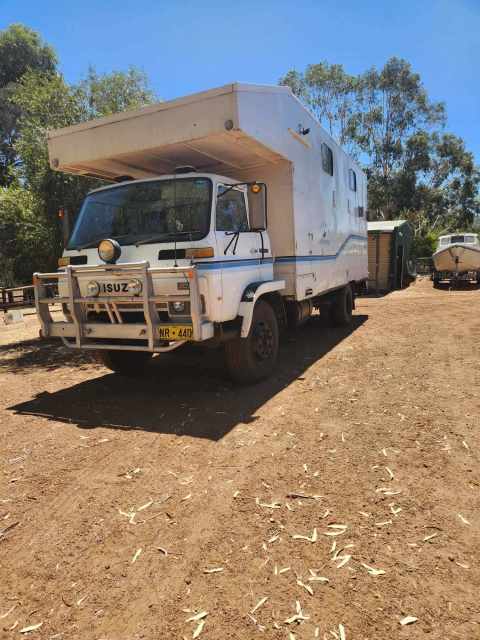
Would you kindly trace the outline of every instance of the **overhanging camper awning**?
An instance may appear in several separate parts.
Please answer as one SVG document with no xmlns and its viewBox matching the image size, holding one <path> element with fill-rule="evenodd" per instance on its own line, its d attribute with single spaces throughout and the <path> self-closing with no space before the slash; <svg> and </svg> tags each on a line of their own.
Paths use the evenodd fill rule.
<svg viewBox="0 0 480 640">
<path fill-rule="evenodd" d="M 193 165 L 198 171 L 230 175 L 285 159 L 281 149 L 275 148 L 275 137 L 267 126 L 258 125 L 272 114 L 257 114 L 262 105 L 262 97 L 277 98 L 274 102 L 280 111 L 285 100 L 295 100 L 287 87 L 267 87 L 252 85 L 231 84 L 220 88 L 114 115 L 50 132 L 48 136 L 50 163 L 55 170 L 76 174 L 89 175 L 110 180 L 126 175 L 136 178 L 145 178 L 171 173 L 180 165 Z"/>
</svg>

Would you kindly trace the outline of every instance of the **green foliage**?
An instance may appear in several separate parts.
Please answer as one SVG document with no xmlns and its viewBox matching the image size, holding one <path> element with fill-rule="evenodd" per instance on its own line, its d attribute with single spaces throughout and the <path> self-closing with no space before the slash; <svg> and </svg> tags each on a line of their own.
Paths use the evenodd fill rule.
<svg viewBox="0 0 480 640">
<path fill-rule="evenodd" d="M 418 237 L 427 237 L 424 227 L 435 228 L 440 223 L 445 227 L 469 228 L 480 217 L 480 202 L 479 197 L 480 175 L 471 153 L 466 150 L 463 139 L 449 133 L 441 133 L 446 119 L 444 104 L 431 102 L 418 74 L 413 72 L 409 63 L 393 56 L 380 70 L 373 68 L 357 76 L 348 75 L 341 65 L 330 65 L 325 62 L 307 67 L 304 73 L 292 70 L 280 79 L 280 84 L 288 85 L 292 90 L 313 112 L 334 138 L 363 163 L 368 177 L 368 197 L 370 218 L 395 219 L 405 210 L 421 221 Z"/>
<path fill-rule="evenodd" d="M 47 142 L 47 130 L 72 125 L 85 119 L 85 114 L 81 100 L 78 95 L 78 91 L 67 86 L 61 76 L 57 74 L 52 76 L 33 72 L 27 72 L 18 86 L 13 99 L 22 111 L 21 126 L 15 149 L 22 162 L 17 167 L 16 174 L 22 184 L 34 194 L 40 206 L 52 237 L 53 257 L 56 258 L 62 250 L 62 232 L 57 210 L 62 206 L 73 212 L 77 211 L 81 201 L 88 191 L 99 184 L 95 181 L 53 171 L 49 165 Z"/>
<path fill-rule="evenodd" d="M 155 95 L 148 85 L 148 80 L 145 73 L 133 67 L 124 72 L 115 71 L 109 74 L 98 75 L 94 67 L 90 67 L 86 77 L 78 86 L 78 96 L 87 120 L 145 106 L 155 101 Z"/>
<path fill-rule="evenodd" d="M 15 92 L 18 83 L 27 71 L 34 70 L 49 74 L 54 73 L 57 61 L 56 56 L 52 48 L 42 42 L 38 34 L 32 30 L 20 24 L 15 24 L 0 33 L 0 186 L 10 184 L 13 180 L 11 170 L 17 159 L 15 148 L 15 143 L 18 135 L 19 121 L 22 115 L 21 108 L 10 100 Z"/>
<path fill-rule="evenodd" d="M 356 95 L 358 80 L 353 76 L 349 75 L 344 71 L 343 66 L 326 62 L 307 66 L 304 74 L 291 70 L 278 82 L 283 85 L 289 86 L 294 94 L 306 103 L 317 118 L 342 145 L 350 146 L 352 139 L 350 130 L 353 120 Z"/>
<path fill-rule="evenodd" d="M 52 259 L 56 252 L 53 239 L 47 222 L 42 215 L 42 209 L 39 203 L 31 192 L 17 185 L 0 188 L 0 286 L 8 287 L 18 284 L 30 284 L 32 279 L 32 273 L 37 270 L 49 270 L 56 265 Z"/>
<path fill-rule="evenodd" d="M 49 254 L 52 268 L 62 250 L 62 230 L 58 212 L 61 207 L 66 208 L 74 218 L 85 195 L 92 189 L 102 185 L 99 181 L 66 174 L 50 169 L 46 136 L 49 130 L 71 125 L 97 117 L 110 114 L 118 110 L 143 106 L 153 100 L 154 95 L 148 88 L 144 74 L 132 68 L 125 73 L 117 72 L 99 76 L 92 67 L 86 78 L 77 86 L 68 86 L 58 73 L 50 74 L 27 71 L 19 82 L 11 99 L 22 114 L 19 123 L 20 130 L 15 143 L 15 152 L 20 160 L 15 170 L 16 179 L 34 196 L 41 219 L 48 229 L 51 241 Z"/>
<path fill-rule="evenodd" d="M 412 254 L 412 258 L 416 258 L 431 257 L 436 249 L 438 237 L 437 235 L 431 232 L 427 234 L 428 235 L 415 237 L 413 242 L 411 256 Z"/>
</svg>

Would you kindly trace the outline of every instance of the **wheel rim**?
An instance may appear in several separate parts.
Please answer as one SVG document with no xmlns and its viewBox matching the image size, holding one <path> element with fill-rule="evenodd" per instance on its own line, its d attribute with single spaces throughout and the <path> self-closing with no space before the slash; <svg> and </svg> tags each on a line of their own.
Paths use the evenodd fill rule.
<svg viewBox="0 0 480 640">
<path fill-rule="evenodd" d="M 252 333 L 252 345 L 254 354 L 258 360 L 263 361 L 267 360 L 273 356 L 274 352 L 274 335 L 270 325 L 264 322 L 260 322 L 256 324 Z"/>
</svg>

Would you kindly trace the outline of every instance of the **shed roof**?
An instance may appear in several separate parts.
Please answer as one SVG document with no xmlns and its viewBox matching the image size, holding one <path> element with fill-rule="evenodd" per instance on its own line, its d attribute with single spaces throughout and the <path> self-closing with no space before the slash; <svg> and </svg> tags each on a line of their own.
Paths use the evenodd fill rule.
<svg viewBox="0 0 480 640">
<path fill-rule="evenodd" d="M 374 231 L 393 232 L 397 228 L 405 224 L 407 224 L 407 220 L 403 220 L 396 220 L 376 221 L 368 222 L 368 231 Z"/>
</svg>

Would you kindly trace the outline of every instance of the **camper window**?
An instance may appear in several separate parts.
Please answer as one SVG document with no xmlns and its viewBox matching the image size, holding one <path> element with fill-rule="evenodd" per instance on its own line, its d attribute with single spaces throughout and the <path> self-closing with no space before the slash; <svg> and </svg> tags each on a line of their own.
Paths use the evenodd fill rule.
<svg viewBox="0 0 480 640">
<path fill-rule="evenodd" d="M 324 143 L 323 142 L 321 146 L 322 166 L 323 170 L 331 176 L 333 176 L 334 172 L 333 159 L 333 153 L 329 146 Z"/>
<path fill-rule="evenodd" d="M 219 231 L 225 231 L 240 232 L 248 230 L 248 223 L 244 192 L 237 189 L 229 189 L 227 192 L 225 187 L 221 186 L 218 189 L 218 195 L 222 197 L 217 198 L 216 221 L 216 229 Z"/>
<path fill-rule="evenodd" d="M 357 190 L 357 185 L 356 172 L 351 169 L 349 169 L 349 186 L 351 190 L 356 192 Z"/>
</svg>

